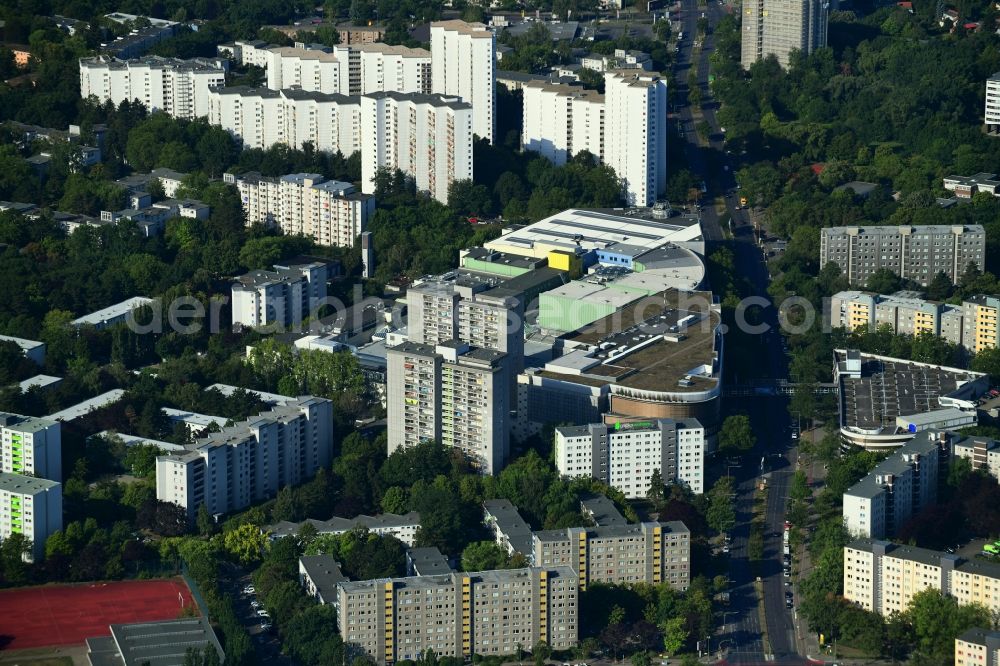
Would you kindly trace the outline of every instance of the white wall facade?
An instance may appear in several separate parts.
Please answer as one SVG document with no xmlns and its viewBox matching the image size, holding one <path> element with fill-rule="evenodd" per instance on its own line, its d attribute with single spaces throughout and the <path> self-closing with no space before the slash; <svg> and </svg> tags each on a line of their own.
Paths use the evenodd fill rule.
<svg viewBox="0 0 1000 666">
<path fill-rule="evenodd" d="M 183 60 L 151 56 L 136 60 L 121 61 L 102 56 L 91 58 L 81 58 L 80 63 L 81 96 L 85 98 L 93 96 L 102 102 L 109 100 L 117 105 L 126 100 L 131 101 L 137 100 L 145 105 L 150 111 L 161 110 L 176 118 L 191 119 L 207 116 L 209 111 L 208 96 L 210 88 L 225 85 L 225 71 L 221 68 L 199 59 Z"/>
<path fill-rule="evenodd" d="M 22 534 L 32 541 L 31 555 L 25 558 L 34 562 L 44 559 L 46 538 L 54 532 L 62 529 L 62 487 L 60 483 L 16 474 L 0 473 L 0 542 L 16 533 Z"/>
<path fill-rule="evenodd" d="M 361 130 L 362 192 L 374 193 L 374 179 L 379 167 L 398 169 L 413 177 L 418 190 L 426 192 L 439 201 L 447 203 L 449 185 L 456 180 L 473 179 L 472 148 L 473 119 L 471 107 L 467 104 L 437 95 L 381 93 L 361 97 L 361 116 L 364 120 Z"/>
<path fill-rule="evenodd" d="M 291 90 L 274 91 L 267 89 L 253 89 L 236 87 L 212 91 L 209 96 L 209 122 L 221 126 L 243 142 L 244 147 L 265 149 L 276 144 L 283 144 L 300 150 L 307 141 L 317 150 L 325 152 L 340 152 L 347 157 L 360 149 L 360 105 L 357 97 Z"/>
<path fill-rule="evenodd" d="M 523 86 L 523 117 L 522 148 L 539 153 L 557 165 L 564 165 L 569 157 L 585 150 L 590 152 L 600 160 L 603 156 L 603 134 L 604 96 L 576 86 L 530 82 Z"/>
<path fill-rule="evenodd" d="M 340 78 L 340 62 L 334 54 L 316 50 L 287 47 L 278 47 L 265 51 L 267 84 L 268 89 L 277 90 L 297 86 L 303 90 L 326 93 L 343 93 Z"/>
<path fill-rule="evenodd" d="M 665 484 L 675 479 L 688 485 L 695 494 L 704 493 L 705 430 L 698 421 L 676 422 L 664 420 L 640 424 L 621 424 L 620 429 L 602 424 L 557 428 L 555 434 L 555 463 L 560 475 L 567 477 L 591 477 L 599 479 L 620 490 L 629 498 L 647 497 L 653 473 L 658 470 Z"/>
<path fill-rule="evenodd" d="M 604 148 L 604 162 L 611 167 L 623 182 L 628 204 L 638 206 L 651 206 L 666 188 L 666 145 L 667 91 L 666 82 L 657 75 L 634 70 L 610 72 L 605 75 Z"/>
<path fill-rule="evenodd" d="M 61 426 L 60 422 L 0 412 L 0 472 L 30 475 L 55 481 L 62 481 L 61 454 Z"/>
<path fill-rule="evenodd" d="M 986 125 L 1000 125 L 1000 75 L 995 75 L 987 79 L 986 85 L 985 98 L 984 121 Z"/>
<path fill-rule="evenodd" d="M 438 94 L 457 96 L 473 106 L 473 133 L 493 143 L 495 127 L 495 37 L 488 27 L 482 24 L 453 20 L 431 23 L 432 91 Z"/>
<path fill-rule="evenodd" d="M 292 174 L 278 178 L 265 178 L 256 173 L 244 177 L 235 177 L 231 179 L 239 191 L 248 226 L 258 223 L 277 226 L 287 234 L 304 234 L 324 245 L 350 247 L 365 229 L 369 216 L 374 213 L 375 203 L 374 197 L 356 193 L 352 184 L 327 180 L 318 174 Z"/>
<path fill-rule="evenodd" d="M 244 508 L 252 503 L 274 496 L 281 487 L 305 482 L 320 468 L 328 466 L 332 460 L 332 404 L 329 400 L 306 396 L 199 440 L 184 453 L 158 457 L 156 463 L 157 499 L 176 504 L 186 509 L 192 519 L 203 502 L 210 514 L 224 513 Z"/>
</svg>

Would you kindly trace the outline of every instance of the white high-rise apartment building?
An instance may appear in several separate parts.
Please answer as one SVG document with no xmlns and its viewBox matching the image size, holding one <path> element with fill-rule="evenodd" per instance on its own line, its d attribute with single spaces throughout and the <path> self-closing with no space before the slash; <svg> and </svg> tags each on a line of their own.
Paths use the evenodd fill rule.
<svg viewBox="0 0 1000 666">
<path fill-rule="evenodd" d="M 306 91 L 329 93 L 339 93 L 343 92 L 340 82 L 341 64 L 338 58 L 333 54 L 318 50 L 288 47 L 277 47 L 265 51 L 267 88 L 274 90 L 296 87 Z"/>
<path fill-rule="evenodd" d="M 451 282 L 434 279 L 413 284 L 407 292 L 408 324 L 408 340 L 430 346 L 456 339 L 474 346 L 503 352 L 514 376 L 523 369 L 524 355 L 523 307 L 516 299 L 507 297 L 488 297 L 478 293 L 464 293 Z"/>
<path fill-rule="evenodd" d="M 57 481 L 62 481 L 61 456 L 61 424 L 56 421 L 0 412 L 0 472 L 16 474 L 25 474 Z"/>
<path fill-rule="evenodd" d="M 157 457 L 156 464 L 157 500 L 177 504 L 187 511 L 189 519 L 193 519 L 200 505 L 204 504 L 210 514 L 225 513 L 242 509 L 255 502 L 274 497 L 282 487 L 306 482 L 321 468 L 328 467 L 332 460 L 332 403 L 328 399 L 305 396 L 195 441 L 186 451 Z"/>
<path fill-rule="evenodd" d="M 829 0 L 747 0 L 743 5 L 743 34 L 741 48 L 741 65 L 748 70 L 752 64 L 770 55 L 775 55 L 781 67 L 788 67 L 791 52 L 797 50 L 806 55 L 826 46 L 829 5 Z"/>
<path fill-rule="evenodd" d="M 989 78 L 986 83 L 985 100 L 984 121 L 989 131 L 996 131 L 1000 125 L 1000 71 Z"/>
<path fill-rule="evenodd" d="M 488 27 L 480 23 L 468 23 L 458 20 L 431 23 L 432 89 L 434 93 L 458 97 L 472 105 L 473 115 L 472 132 L 493 143 L 495 127 L 495 37 Z"/>
<path fill-rule="evenodd" d="M 275 47 L 261 52 L 266 65 L 267 88 L 274 90 L 299 87 L 303 90 L 330 94 L 357 95 L 388 91 L 407 93 L 431 93 L 431 54 L 428 50 L 378 43 L 333 46 L 330 52 L 298 47 Z"/>
<path fill-rule="evenodd" d="M 505 354 L 483 348 L 470 348 L 468 344 L 456 341 L 443 342 L 435 346 L 407 341 L 389 349 L 387 363 L 388 451 L 390 455 L 398 448 L 413 446 L 427 440 L 437 440 L 446 446 L 460 449 L 481 473 L 497 474 L 506 463 L 509 453 L 509 429 L 508 419 L 509 389 Z"/>
<path fill-rule="evenodd" d="M 161 110 L 176 118 L 191 119 L 209 116 L 209 90 L 225 85 L 225 71 L 213 61 L 205 59 L 184 60 L 151 56 L 123 61 L 104 56 L 79 59 L 81 95 L 84 99 L 92 96 L 103 102 L 109 100 L 117 105 L 124 101 L 140 101 L 150 111 Z"/>
<path fill-rule="evenodd" d="M 417 189 L 428 193 L 442 203 L 447 203 L 449 186 L 455 180 L 471 180 L 473 176 L 472 134 L 473 130 L 473 109 L 468 103 L 440 95 L 408 94 L 385 92 L 361 96 L 361 128 L 362 192 L 374 193 L 376 173 L 380 167 L 398 169 L 414 178 Z"/>
<path fill-rule="evenodd" d="M 950 456 L 950 448 L 946 434 L 923 431 L 880 463 L 865 477 L 846 491 L 843 496 L 843 523 L 852 536 L 881 539 L 894 536 L 896 532 L 907 520 L 921 509 L 936 501 L 939 474 Z"/>
<path fill-rule="evenodd" d="M 341 152 L 346 157 L 361 149 L 360 130 L 360 101 L 357 97 L 289 89 L 277 91 L 264 88 L 259 89 L 238 86 L 212 90 L 209 95 L 209 122 L 221 126 L 242 141 L 244 147 L 265 149 L 276 144 L 283 144 L 300 150 L 307 141 L 319 152 Z"/>
<path fill-rule="evenodd" d="M 604 156 L 604 124 L 605 96 L 578 86 L 533 81 L 524 84 L 522 88 L 523 98 L 523 120 L 522 149 L 537 152 L 557 165 L 564 165 L 569 157 L 586 150 L 599 159 Z"/>
<path fill-rule="evenodd" d="M 0 542 L 14 534 L 23 534 L 31 540 L 32 544 L 30 559 L 36 561 L 44 559 L 46 538 L 54 532 L 62 529 L 62 487 L 60 483 L 46 479 L 4 472 L 0 472 Z"/>
<path fill-rule="evenodd" d="M 667 418 L 654 421 L 561 427 L 555 430 L 555 464 L 562 476 L 595 478 L 622 491 L 629 498 L 647 497 L 653 472 L 658 470 L 664 483 L 678 482 L 686 485 L 696 494 L 704 493 L 705 430 L 697 420 L 678 422 Z"/>
<path fill-rule="evenodd" d="M 432 64 L 431 53 L 424 49 L 378 43 L 361 43 L 346 45 L 334 45 L 333 52 L 341 64 L 341 87 L 339 93 L 360 95 L 378 92 L 431 93 L 431 72 Z"/>
<path fill-rule="evenodd" d="M 227 173 L 223 179 L 237 186 L 248 225 L 263 224 L 280 227 L 285 234 L 303 234 L 311 237 L 322 245 L 352 247 L 357 237 L 364 231 L 369 217 L 375 210 L 375 197 L 355 192 L 354 186 L 349 183 L 328 180 L 319 174 L 300 173 L 271 178 L 253 172 L 236 176 Z"/>
<path fill-rule="evenodd" d="M 239 277 L 231 286 L 232 302 L 232 325 L 252 327 L 268 326 L 283 327 L 299 324 L 306 318 L 314 315 L 326 296 L 326 284 L 328 276 L 328 268 L 326 264 L 316 262 L 307 264 L 285 265 L 276 265 L 274 271 L 256 270 Z"/>
<path fill-rule="evenodd" d="M 605 74 L 604 145 L 603 162 L 612 168 L 622 181 L 628 205 L 652 207 L 666 186 L 667 85 L 659 75 L 639 70 L 619 70 Z"/>
</svg>

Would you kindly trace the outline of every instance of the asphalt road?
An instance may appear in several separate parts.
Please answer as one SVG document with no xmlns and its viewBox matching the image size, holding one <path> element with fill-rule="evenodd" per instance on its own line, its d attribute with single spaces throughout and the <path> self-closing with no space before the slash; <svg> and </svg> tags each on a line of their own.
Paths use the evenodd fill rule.
<svg viewBox="0 0 1000 666">
<path fill-rule="evenodd" d="M 730 604 L 723 614 L 723 626 L 710 650 L 725 650 L 728 663 L 807 663 L 796 653 L 793 610 L 786 609 L 785 594 L 787 590 L 782 570 L 782 533 L 787 505 L 787 492 L 795 458 L 789 435 L 789 417 L 782 397 L 731 399 L 726 410 L 750 414 L 758 442 L 756 450 L 737 466 L 727 467 L 737 480 L 736 495 L 737 525 L 733 532 L 730 553 Z M 712 0 L 699 9 L 695 0 L 682 0 L 682 28 L 684 35 L 675 72 L 681 94 L 676 97 L 680 106 L 674 113 L 685 129 L 687 161 L 690 169 L 709 185 L 708 200 L 724 194 L 732 235 L 728 240 L 720 225 L 725 222 L 711 204 L 702 208 L 702 226 L 709 253 L 723 243 L 733 250 L 736 271 L 750 282 L 755 295 L 765 296 L 770 278 L 762 251 L 757 247 L 747 211 L 734 209 L 738 202 L 733 163 L 725 151 L 724 136 L 715 117 L 716 102 L 712 101 L 708 81 L 713 43 L 712 30 L 703 38 L 698 60 L 698 78 L 703 100 L 701 115 L 711 128 L 708 147 L 699 146 L 692 110 L 684 101 L 698 20 L 703 12 L 713 27 L 731 8 Z M 771 328 L 751 341 L 762 364 L 756 369 L 760 378 L 787 378 L 787 359 L 781 344 L 776 309 L 770 307 L 760 311 L 760 320 Z M 755 486 L 763 472 L 768 474 L 769 491 L 766 518 L 764 560 L 754 569 L 748 559 L 747 547 Z M 754 579 L 761 576 L 767 639 L 765 646 Z M 759 465 L 762 457 L 767 461 L 763 471 Z"/>
<path fill-rule="evenodd" d="M 257 615 L 257 610 L 250 604 L 257 599 L 256 595 L 242 593 L 244 586 L 252 584 L 250 574 L 237 566 L 226 563 L 221 570 L 219 582 L 222 593 L 232 598 L 237 616 L 251 638 L 259 663 L 280 666 L 302 666 L 299 662 L 288 655 L 282 654 L 280 640 L 274 630 L 266 631 L 261 629 L 262 618 Z"/>
</svg>

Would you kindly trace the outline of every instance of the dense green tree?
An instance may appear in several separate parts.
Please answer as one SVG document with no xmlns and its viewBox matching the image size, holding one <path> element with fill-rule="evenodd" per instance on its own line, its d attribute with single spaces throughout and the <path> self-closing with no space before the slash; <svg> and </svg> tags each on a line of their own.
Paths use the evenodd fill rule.
<svg viewBox="0 0 1000 666">
<path fill-rule="evenodd" d="M 462 570 L 467 571 L 482 571 L 507 568 L 510 560 L 505 552 L 495 543 L 491 541 L 481 541 L 470 543 L 462 552 Z"/>
<path fill-rule="evenodd" d="M 742 414 L 726 416 L 719 433 L 719 449 L 730 454 L 743 454 L 753 448 L 756 443 L 756 438 L 751 427 L 749 416 Z"/>
<path fill-rule="evenodd" d="M 959 605 L 954 597 L 942 594 L 938 589 L 929 588 L 914 595 L 906 611 L 906 615 L 913 628 L 915 639 L 915 649 L 924 656 L 936 660 L 947 661 L 954 657 L 954 639 L 970 628 L 991 626 L 991 616 L 988 609 L 978 604 Z"/>
<path fill-rule="evenodd" d="M 259 561 L 264 552 L 267 545 L 266 536 L 261 532 L 260 527 L 251 523 L 245 523 L 223 534 L 223 542 L 225 550 L 233 557 L 244 565 Z"/>
<path fill-rule="evenodd" d="M 721 477 L 713 486 L 708 493 L 708 504 L 705 514 L 705 518 L 710 527 L 719 532 L 727 532 L 735 526 L 736 517 L 735 512 L 735 506 L 732 495 L 735 491 L 731 477 Z"/>
</svg>

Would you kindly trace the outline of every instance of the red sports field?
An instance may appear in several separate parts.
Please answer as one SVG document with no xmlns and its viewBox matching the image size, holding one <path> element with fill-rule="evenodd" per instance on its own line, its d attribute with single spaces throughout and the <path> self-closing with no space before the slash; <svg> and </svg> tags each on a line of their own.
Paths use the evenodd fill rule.
<svg viewBox="0 0 1000 666">
<path fill-rule="evenodd" d="M 81 644 L 89 637 L 110 635 L 109 624 L 175 619 L 181 614 L 181 598 L 186 609 L 194 605 L 189 589 L 180 578 L 167 580 L 115 582 L 26 588 L 0 591 L 0 617 L 4 617 L 0 631 L 0 646 L 6 650 L 13 650 L 58 645 Z"/>
</svg>

